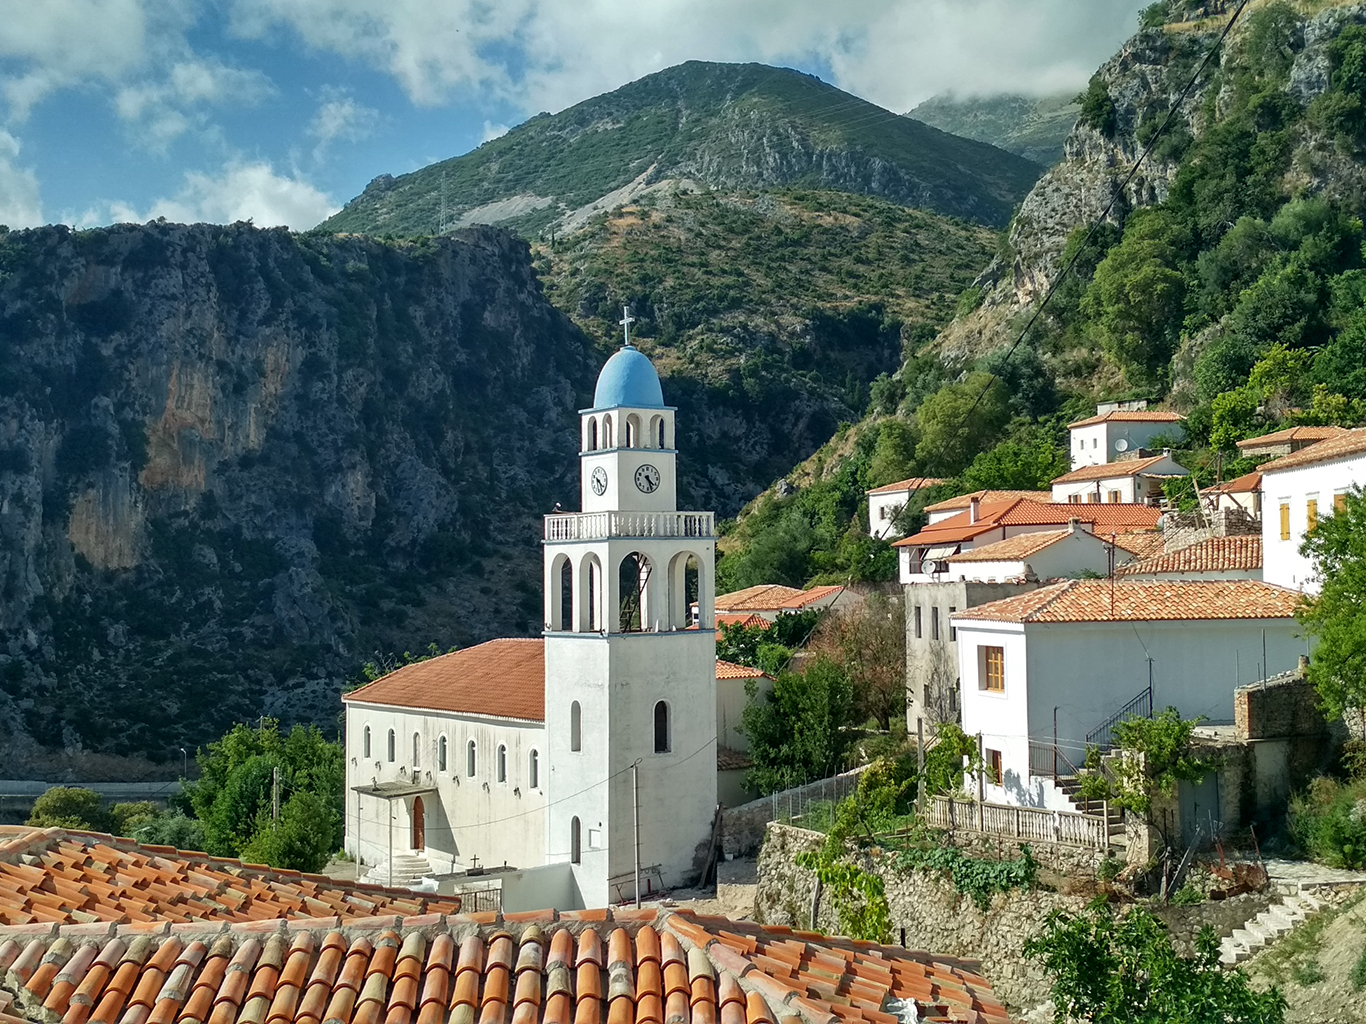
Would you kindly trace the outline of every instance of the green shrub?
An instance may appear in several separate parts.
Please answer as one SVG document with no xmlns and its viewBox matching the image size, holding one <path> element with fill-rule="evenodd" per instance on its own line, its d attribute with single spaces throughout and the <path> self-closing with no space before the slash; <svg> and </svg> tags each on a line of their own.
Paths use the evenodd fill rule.
<svg viewBox="0 0 1366 1024">
<path fill-rule="evenodd" d="M 101 797 L 91 789 L 75 787 L 56 786 L 48 789 L 37 798 L 26 824 L 38 827 L 53 827 L 108 832 L 112 826 L 111 815 L 103 806 Z"/>
<path fill-rule="evenodd" d="M 1287 822 L 1290 835 L 1304 853 L 1313 859 L 1331 866 L 1354 869 L 1366 866 L 1366 782 L 1359 781 L 1342 783 L 1327 776 L 1314 779 L 1306 792 L 1291 799 Z"/>
</svg>

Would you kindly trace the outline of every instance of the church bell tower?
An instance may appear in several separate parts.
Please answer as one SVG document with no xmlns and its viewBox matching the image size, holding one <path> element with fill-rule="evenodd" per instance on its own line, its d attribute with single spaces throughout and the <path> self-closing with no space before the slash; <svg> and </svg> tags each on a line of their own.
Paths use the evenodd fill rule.
<svg viewBox="0 0 1366 1024">
<path fill-rule="evenodd" d="M 596 908 L 631 896 L 638 863 L 642 892 L 693 883 L 708 847 L 716 805 L 715 566 L 715 514 L 677 511 L 675 409 L 664 404 L 659 378 L 648 358 L 630 343 L 630 313 L 622 317 L 626 344 L 603 365 L 591 409 L 581 411 L 581 512 L 547 515 L 544 535 L 545 719 L 549 752 L 547 862 L 570 862 L 583 906 Z"/>
</svg>

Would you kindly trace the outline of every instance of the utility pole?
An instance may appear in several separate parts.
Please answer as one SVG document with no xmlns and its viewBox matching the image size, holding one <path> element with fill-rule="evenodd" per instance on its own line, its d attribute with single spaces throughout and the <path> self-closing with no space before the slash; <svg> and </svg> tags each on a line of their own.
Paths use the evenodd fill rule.
<svg viewBox="0 0 1366 1024">
<path fill-rule="evenodd" d="M 388 873 L 388 887 L 392 888 L 394 883 L 393 880 L 393 804 L 392 800 L 386 800 L 386 805 L 388 809 L 388 851 L 387 855 Z"/>
<path fill-rule="evenodd" d="M 277 765 L 272 772 L 272 821 L 278 821 L 280 814 L 280 769 Z"/>
<path fill-rule="evenodd" d="M 632 764 L 633 815 L 634 851 L 634 878 L 635 906 L 638 910 L 641 905 L 640 880 L 640 841 L 638 807 L 638 767 L 639 761 Z"/>
</svg>

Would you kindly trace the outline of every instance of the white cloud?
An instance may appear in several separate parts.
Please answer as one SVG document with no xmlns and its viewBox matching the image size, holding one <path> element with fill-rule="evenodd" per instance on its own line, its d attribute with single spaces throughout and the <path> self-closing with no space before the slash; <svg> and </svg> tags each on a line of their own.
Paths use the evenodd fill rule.
<svg viewBox="0 0 1366 1024">
<path fill-rule="evenodd" d="M 19 154 L 20 145 L 17 139 L 6 131 L 0 129 L 0 223 L 14 228 L 35 226 L 43 223 L 39 184 L 35 173 L 30 169 L 17 166 L 15 162 Z"/>
<path fill-rule="evenodd" d="M 371 136 L 379 123 L 380 115 L 378 110 L 361 104 L 342 90 L 328 87 L 322 91 L 322 101 L 306 133 L 318 142 L 313 154 L 316 160 L 321 160 L 331 143 L 338 140 L 349 142 L 361 141 Z"/>
<path fill-rule="evenodd" d="M 464 89 L 513 102 L 527 112 L 562 107 L 687 59 L 824 64 L 832 68 L 838 85 L 900 111 L 936 92 L 984 93 L 1011 90 L 1039 93 L 1079 87 L 1135 25 L 1135 15 L 1146 0 L 846 0 L 836 5 L 824 0 L 616 0 L 504 0 L 496 4 L 478 0 L 232 0 L 236 31 L 256 38 L 281 28 L 297 34 L 308 46 L 363 60 L 393 76 L 416 104 L 435 104 Z"/>
<path fill-rule="evenodd" d="M 124 201 L 109 203 L 109 221 L 138 223 L 162 217 L 175 222 L 228 223 L 251 219 L 259 227 L 286 226 L 298 231 L 311 228 L 340 208 L 336 201 L 299 176 L 278 174 L 270 163 L 233 161 L 216 174 L 193 171 L 186 173 L 182 187 L 174 196 L 155 200 L 148 209 L 140 212 Z"/>
<path fill-rule="evenodd" d="M 191 128 L 208 126 L 208 119 L 200 108 L 207 106 L 253 106 L 273 94 L 274 88 L 268 77 L 258 71 L 233 67 L 213 59 L 191 58 L 174 62 L 156 79 L 146 80 L 120 88 L 114 98 L 114 108 L 119 117 L 130 125 L 141 141 L 155 151 L 164 151 L 168 144 Z"/>
<path fill-rule="evenodd" d="M 506 134 L 510 129 L 508 125 L 504 124 L 494 124 L 486 119 L 483 124 L 483 129 L 481 139 L 481 144 L 494 140 Z"/>
</svg>

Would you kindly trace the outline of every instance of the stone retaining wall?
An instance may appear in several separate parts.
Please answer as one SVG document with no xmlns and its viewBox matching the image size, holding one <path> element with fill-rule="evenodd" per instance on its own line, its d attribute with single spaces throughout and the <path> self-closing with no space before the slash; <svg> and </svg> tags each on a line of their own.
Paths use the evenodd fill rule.
<svg viewBox="0 0 1366 1024">
<path fill-rule="evenodd" d="M 879 850 L 859 855 L 864 867 L 882 874 L 893 926 L 893 943 L 979 962 L 999 997 L 1016 1013 L 1042 1005 L 1049 998 L 1049 980 L 1037 964 L 1023 957 L 1023 946 L 1056 910 L 1075 914 L 1085 909 L 1091 897 L 1039 890 L 998 893 L 987 911 L 980 911 L 969 897 L 959 894 L 950 881 L 937 872 L 886 870 Z M 815 875 L 793 863 L 799 852 L 817 849 L 825 839 L 822 834 L 774 822 L 768 826 L 759 860 L 755 912 L 758 922 L 838 932 L 838 913 L 828 898 L 821 898 L 812 921 Z M 1202 926 L 1209 923 L 1222 938 L 1267 907 L 1271 897 L 1253 895 L 1189 906 L 1153 906 L 1152 911 L 1167 924 L 1178 949 L 1188 953 L 1192 939 Z M 997 856 L 996 837 L 974 837 L 991 843 L 964 847 L 962 833 L 958 845 L 979 856 Z M 1090 869 L 1080 865 L 1067 873 L 1076 877 L 1094 877 Z M 1006 856 L 1013 856 L 1009 840 L 1002 840 Z"/>
</svg>

